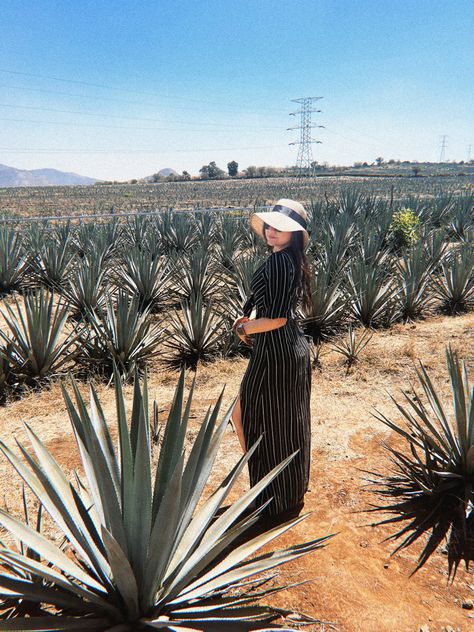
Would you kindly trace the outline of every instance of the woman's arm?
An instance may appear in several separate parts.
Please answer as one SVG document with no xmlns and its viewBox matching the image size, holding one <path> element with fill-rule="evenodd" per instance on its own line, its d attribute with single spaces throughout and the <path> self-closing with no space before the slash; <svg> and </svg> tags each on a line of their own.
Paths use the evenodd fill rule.
<svg viewBox="0 0 474 632">
<path fill-rule="evenodd" d="M 271 318 L 263 317 L 261 318 L 253 319 L 246 322 L 244 324 L 245 333 L 248 335 L 267 332 L 272 330 L 277 329 L 285 325 L 288 319 L 283 317 L 275 318 Z"/>
<path fill-rule="evenodd" d="M 246 317 L 239 319 L 234 323 L 233 329 L 241 340 L 250 346 L 252 346 L 252 340 L 249 336 L 253 334 L 265 332 L 280 328 L 286 324 L 287 318 L 283 317 L 277 318 L 272 318 L 264 317 L 250 320 Z"/>
</svg>

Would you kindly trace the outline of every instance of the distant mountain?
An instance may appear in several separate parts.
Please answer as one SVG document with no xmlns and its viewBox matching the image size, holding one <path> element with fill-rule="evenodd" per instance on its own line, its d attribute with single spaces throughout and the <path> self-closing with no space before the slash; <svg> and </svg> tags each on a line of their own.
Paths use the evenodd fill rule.
<svg viewBox="0 0 474 632">
<path fill-rule="evenodd" d="M 170 175 L 179 175 L 178 172 L 171 168 L 164 168 L 156 172 L 161 176 L 166 177 Z M 151 175 L 144 178 L 145 181 L 149 181 L 153 180 L 154 175 Z"/>
<path fill-rule="evenodd" d="M 0 187 L 17 187 L 40 186 L 82 185 L 92 185 L 98 180 L 73 173 L 63 172 L 53 169 L 22 170 L 0 164 Z"/>
</svg>

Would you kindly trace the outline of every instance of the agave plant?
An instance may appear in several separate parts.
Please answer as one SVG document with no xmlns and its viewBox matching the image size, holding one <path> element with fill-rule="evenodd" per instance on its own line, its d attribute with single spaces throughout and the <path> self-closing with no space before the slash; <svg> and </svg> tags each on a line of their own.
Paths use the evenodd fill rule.
<svg viewBox="0 0 474 632">
<path fill-rule="evenodd" d="M 463 196 L 456 200 L 455 206 L 452 215 L 452 219 L 450 225 L 450 230 L 455 237 L 462 242 L 471 244 L 474 233 L 474 196 L 471 192 L 471 194 Z"/>
<path fill-rule="evenodd" d="M 10 342 L 4 346 L 0 346 L 0 404 L 4 403 L 6 399 L 8 389 L 10 384 L 13 380 L 12 361 L 12 343 Z"/>
<path fill-rule="evenodd" d="M 182 254 L 190 251 L 195 243 L 196 239 L 195 231 L 193 231 L 190 219 L 184 213 L 177 213 L 168 211 L 161 214 L 159 218 L 158 227 L 164 254 L 177 253 Z"/>
<path fill-rule="evenodd" d="M 442 271 L 435 287 L 436 294 L 442 301 L 441 306 L 442 310 L 450 314 L 456 314 L 466 311 L 474 302 L 474 247 L 467 245 L 451 251 L 449 256 L 444 259 L 442 263 Z"/>
<path fill-rule="evenodd" d="M 227 215 L 223 215 L 219 223 L 217 229 L 217 249 L 219 258 L 223 266 L 231 270 L 233 270 L 236 263 L 236 258 L 240 246 L 242 242 L 242 234 L 238 229 L 237 222 L 235 218 Z"/>
<path fill-rule="evenodd" d="M 94 365 L 100 371 L 111 377 L 114 362 L 123 378 L 129 379 L 137 368 L 142 370 L 150 359 L 158 354 L 158 347 L 163 329 L 153 321 L 149 310 L 141 310 L 138 298 L 124 290 L 119 290 L 116 301 L 109 295 L 106 300 L 104 309 L 90 312 L 88 318 L 92 331 L 92 336 L 81 335 L 82 350 L 81 361 Z"/>
<path fill-rule="evenodd" d="M 335 279 L 339 277 L 348 260 L 348 253 L 353 243 L 356 233 L 356 227 L 353 218 L 345 212 L 335 216 L 332 220 L 327 222 L 323 229 L 321 245 L 317 255 L 317 259 L 322 262 L 330 273 L 331 279 Z"/>
<path fill-rule="evenodd" d="M 263 629 L 286 612 L 256 603 L 279 588 L 253 589 L 252 577 L 322 547 L 328 538 L 319 538 L 281 550 L 253 555 L 263 546 L 306 517 L 299 517 L 232 547 L 233 543 L 257 520 L 259 510 L 243 515 L 253 501 L 292 459 L 293 454 L 229 507 L 222 506 L 235 482 L 257 446 L 253 446 L 209 496 L 202 498 L 231 412 L 230 408 L 221 422 L 217 421 L 223 393 L 205 418 L 185 462 L 185 440 L 195 379 L 183 411 L 185 373 L 180 376 L 155 468 L 150 435 L 146 378 L 142 391 L 136 376 L 130 426 L 120 381 L 116 375 L 115 386 L 119 450 L 115 446 L 96 391 L 91 386 L 89 411 L 76 383 L 72 382 L 75 404 L 64 386 L 63 393 L 87 481 L 73 486 L 37 435 L 27 425 L 26 429 L 31 449 L 19 443 L 21 458 L 1 441 L 0 449 L 47 511 L 68 544 L 65 550 L 4 510 L 0 510 L 0 524 L 37 555 L 35 559 L 6 546 L 1 549 L 0 595 L 19 605 L 20 599 L 39 605 L 41 614 L 0 622 L 0 630 L 78 630 L 128 632 L 150 629 L 181 632 L 226 630 L 236 632 Z"/>
<path fill-rule="evenodd" d="M 0 330 L 0 338 L 10 347 L 9 357 L 12 371 L 18 376 L 30 383 L 35 383 L 42 378 L 58 372 L 64 365 L 73 361 L 77 355 L 76 343 L 80 334 L 80 330 L 72 331 L 63 337 L 65 326 L 69 312 L 68 305 L 56 300 L 55 295 L 42 288 L 34 294 L 28 294 L 24 296 L 24 312 L 15 297 L 15 310 L 11 305 L 6 305 L 6 312 L 1 312 L 10 331 L 10 336 Z"/>
<path fill-rule="evenodd" d="M 252 253 L 250 254 L 242 254 L 235 259 L 233 269 L 232 276 L 237 287 L 238 292 L 241 299 L 243 302 L 251 293 L 251 281 L 258 267 L 264 263 L 262 256 L 256 253 Z"/>
<path fill-rule="evenodd" d="M 408 450 L 404 451 L 385 445 L 391 456 L 393 470 L 387 475 L 372 471 L 375 478 L 371 482 L 377 486 L 376 493 L 382 498 L 382 503 L 371 510 L 391 513 L 393 517 L 381 521 L 377 524 L 405 523 L 390 539 L 404 538 L 393 553 L 409 546 L 424 534 L 431 533 L 421 552 L 415 571 L 421 568 L 447 535 L 449 572 L 455 572 L 461 560 L 468 564 L 474 554 L 474 389 L 470 390 L 466 367 L 459 359 L 458 354 L 448 347 L 446 351 L 447 364 L 452 394 L 452 409 L 448 412 L 426 370 L 422 365 L 418 372 L 418 378 L 425 395 L 426 405 L 418 394 L 404 393 L 405 404 L 394 401 L 407 426 L 398 425 L 379 412 L 374 415 L 404 440 Z"/>
<path fill-rule="evenodd" d="M 20 289 L 24 275 L 27 263 L 27 259 L 22 248 L 20 234 L 14 230 L 4 227 L 0 227 L 0 296 L 11 293 Z"/>
<path fill-rule="evenodd" d="M 100 223 L 94 222 L 81 224 L 74 239 L 74 245 L 77 252 L 80 257 L 96 257 L 102 260 L 104 266 L 111 260 L 120 243 L 120 233 L 118 220 L 114 219 L 105 223 Z"/>
<path fill-rule="evenodd" d="M 445 194 L 441 193 L 428 202 L 428 205 L 422 207 L 419 217 L 422 225 L 437 228 L 445 225 L 455 206 L 455 199 L 452 191 Z"/>
<path fill-rule="evenodd" d="M 167 300 L 169 291 L 168 286 L 168 280 L 170 275 L 168 262 L 162 257 L 154 257 L 146 251 L 142 251 L 137 247 L 124 254 L 123 261 L 123 265 L 117 272 L 117 282 L 119 286 L 138 296 L 140 309 L 155 312 L 159 310 Z"/>
<path fill-rule="evenodd" d="M 106 288 L 105 280 L 107 271 L 102 255 L 86 255 L 80 259 L 75 268 L 68 278 L 68 285 L 64 288 L 63 293 L 68 299 L 72 312 L 73 317 L 77 319 L 87 318 L 89 313 L 94 310 L 100 310 L 104 304 Z"/>
<path fill-rule="evenodd" d="M 216 226 L 214 213 L 210 211 L 204 211 L 196 214 L 194 222 L 196 233 L 196 243 L 198 243 L 201 249 L 208 250 L 215 241 L 215 232 Z"/>
<path fill-rule="evenodd" d="M 189 300 L 192 295 L 201 295 L 203 300 L 206 301 L 215 296 L 221 282 L 217 267 L 209 252 L 201 249 L 199 249 L 191 254 L 175 258 L 171 263 L 171 289 L 174 295 L 181 299 Z"/>
<path fill-rule="evenodd" d="M 382 270 L 360 259 L 352 262 L 348 277 L 349 287 L 350 309 L 355 318 L 367 327 L 387 326 L 394 322 L 399 316 L 400 311 L 398 306 L 397 297 L 399 291 L 394 280 L 390 275 L 390 270 Z"/>
<path fill-rule="evenodd" d="M 405 252 L 403 256 L 397 263 L 397 279 L 399 287 L 399 298 L 403 320 L 408 321 L 420 317 L 425 309 L 430 305 L 434 297 L 432 292 L 433 276 L 435 270 L 439 264 L 439 259 L 427 256 L 426 247 L 419 241 L 409 252 Z"/>
<path fill-rule="evenodd" d="M 171 365 L 196 367 L 199 360 L 206 361 L 214 359 L 222 349 L 224 332 L 228 329 L 224 317 L 214 310 L 212 301 L 205 305 L 201 295 L 192 293 L 188 301 L 181 301 L 181 312 L 171 313 L 168 318 L 170 325 L 166 332 L 163 345 L 171 351 L 163 358 Z"/>
<path fill-rule="evenodd" d="M 345 361 L 348 371 L 352 365 L 358 362 L 360 354 L 370 341 L 373 335 L 368 329 L 365 329 L 359 337 L 357 330 L 353 329 L 350 324 L 347 337 L 338 342 L 335 342 L 332 346 L 333 350 L 345 357 Z"/>
<path fill-rule="evenodd" d="M 311 299 L 312 303 L 310 313 L 301 321 L 305 331 L 309 335 L 311 335 L 314 342 L 325 340 L 334 334 L 341 325 L 344 319 L 344 312 L 347 305 L 347 301 L 341 289 L 341 279 L 336 277 L 334 280 L 331 270 L 326 267 L 322 262 L 317 262 L 315 268 L 315 276 L 311 293 Z"/>
<path fill-rule="evenodd" d="M 59 292 L 67 282 L 67 276 L 72 263 L 73 257 L 72 241 L 69 235 L 64 241 L 60 242 L 50 237 L 46 239 L 33 263 L 38 280 L 48 288 Z"/>
</svg>

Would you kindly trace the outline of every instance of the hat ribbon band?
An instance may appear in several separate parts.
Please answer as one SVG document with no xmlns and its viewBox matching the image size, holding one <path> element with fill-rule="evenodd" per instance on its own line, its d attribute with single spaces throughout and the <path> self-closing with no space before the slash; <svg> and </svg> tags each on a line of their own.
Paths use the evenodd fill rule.
<svg viewBox="0 0 474 632">
<path fill-rule="evenodd" d="M 289 217 L 295 221 L 299 224 L 305 229 L 307 228 L 307 223 L 297 212 L 290 208 L 282 205 L 275 205 L 272 210 L 274 212 L 278 212 L 284 215 Z"/>
</svg>

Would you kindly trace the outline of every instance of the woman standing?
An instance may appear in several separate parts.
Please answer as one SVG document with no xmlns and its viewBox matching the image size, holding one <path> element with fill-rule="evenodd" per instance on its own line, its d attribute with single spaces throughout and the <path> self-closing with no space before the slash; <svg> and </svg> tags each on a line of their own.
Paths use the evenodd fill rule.
<svg viewBox="0 0 474 632">
<path fill-rule="evenodd" d="M 308 488 L 310 461 L 310 403 L 311 375 L 309 343 L 295 319 L 295 308 L 301 300 L 305 307 L 311 302 L 309 265 L 304 250 L 308 244 L 307 217 L 304 207 L 294 200 L 280 199 L 270 212 L 254 213 L 250 219 L 251 228 L 272 248 L 272 253 L 254 274 L 251 285 L 252 292 L 243 309 L 244 315 L 234 323 L 233 329 L 240 338 L 249 344 L 254 333 L 252 354 L 240 388 L 240 396 L 233 411 L 232 418 L 243 449 L 249 448 L 263 435 L 262 441 L 249 461 L 250 484 L 254 485 L 287 457 L 296 451 L 297 455 L 260 495 L 256 501 L 259 506 L 272 499 L 264 511 L 267 517 L 282 519 L 298 514 L 304 505 L 303 498 Z M 255 319 L 249 320 L 253 306 L 257 309 Z"/>
</svg>

